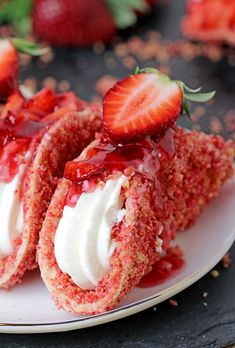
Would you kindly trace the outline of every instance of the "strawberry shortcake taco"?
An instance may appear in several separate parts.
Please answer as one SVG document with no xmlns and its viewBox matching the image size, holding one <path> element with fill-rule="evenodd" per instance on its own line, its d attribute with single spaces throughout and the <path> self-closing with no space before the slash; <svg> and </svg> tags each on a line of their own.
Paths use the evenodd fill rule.
<svg viewBox="0 0 235 348">
<path fill-rule="evenodd" d="M 40 235 L 38 254 L 38 259 L 42 277 L 58 307 L 73 313 L 95 314 L 112 309 L 151 269 L 154 264 L 168 247 L 177 230 L 183 230 L 193 223 L 210 200 L 217 195 L 222 185 L 233 173 L 234 146 L 231 141 L 226 142 L 220 137 L 175 127 L 175 121 L 185 109 L 190 95 L 186 93 L 186 86 L 181 82 L 172 81 L 165 75 L 160 74 L 157 70 L 146 69 L 119 82 L 106 94 L 103 103 L 103 118 L 106 133 L 97 137 L 82 153 L 77 159 L 68 162 L 65 167 L 64 176 L 60 181 L 51 201 Z M 194 99 L 207 100 L 214 94 L 200 94 L 198 98 L 193 91 Z"/>
<path fill-rule="evenodd" d="M 67 161 L 77 156 L 94 138 L 95 132 L 100 131 L 101 123 L 98 111 L 81 100 L 72 92 L 57 94 L 47 87 L 29 99 L 25 99 L 18 90 L 15 85 L 2 108 L 0 123 L 0 216 L 1 222 L 0 245 L 0 287 L 7 288 L 12 286 L 19 281 L 26 270 L 36 268 L 35 258 L 39 232 L 49 203 L 59 178 L 63 173 L 64 166 Z"/>
</svg>

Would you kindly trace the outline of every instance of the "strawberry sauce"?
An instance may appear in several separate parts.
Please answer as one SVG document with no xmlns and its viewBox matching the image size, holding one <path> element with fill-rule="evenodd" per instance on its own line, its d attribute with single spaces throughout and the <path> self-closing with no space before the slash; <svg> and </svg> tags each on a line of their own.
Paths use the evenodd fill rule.
<svg viewBox="0 0 235 348">
<path fill-rule="evenodd" d="M 4 106 L 0 120 L 0 181 L 9 183 L 19 171 L 19 165 L 25 163 L 25 155 L 29 148 L 32 139 L 41 131 L 67 113 L 75 110 L 79 110 L 85 105 L 73 92 L 56 95 L 54 91 L 48 88 L 44 88 L 30 99 L 26 100 L 18 93 L 11 95 Z"/>
<path fill-rule="evenodd" d="M 32 139 L 41 129 L 45 128 L 47 124 L 43 122 L 37 122 L 23 116 L 22 114 L 16 117 L 13 113 L 9 112 L 4 119 L 0 120 L 0 181 L 5 182 L 10 182 L 18 172 L 19 168 L 19 164 L 24 162 L 24 156 L 28 149 Z"/>
<path fill-rule="evenodd" d="M 154 182 L 158 190 L 158 181 L 156 175 L 157 170 L 160 168 L 160 163 L 159 159 L 165 157 L 169 159 L 173 157 L 175 153 L 173 134 L 172 129 L 169 129 L 162 138 L 158 140 L 154 140 L 149 136 L 138 142 L 132 143 L 117 144 L 111 141 L 107 135 L 102 135 L 100 139 L 98 139 L 98 144 L 87 151 L 84 160 L 76 161 L 71 161 L 66 164 L 64 173 L 64 177 L 75 183 L 69 191 L 64 204 L 74 207 L 78 199 L 82 192 L 86 192 L 91 189 L 92 183 L 98 175 L 101 179 L 110 174 L 120 171 L 127 175 L 131 175 L 133 173 L 141 173 Z M 156 195 L 156 205 L 161 208 L 162 204 L 160 196 Z M 89 181 L 89 185 L 83 185 L 88 179 Z"/>
<path fill-rule="evenodd" d="M 159 285 L 176 276 L 183 268 L 185 266 L 185 262 L 182 256 L 172 255 L 166 255 L 154 264 L 152 269 L 150 273 L 143 277 L 138 285 L 138 287 L 145 288 L 152 287 L 158 285 Z"/>
<path fill-rule="evenodd" d="M 112 143 L 106 135 L 102 136 L 97 145 L 86 152 L 85 160 L 77 161 L 71 161 L 67 163 L 65 168 L 64 177 L 74 182 L 78 183 L 91 178 L 96 175 L 102 175 L 102 173 L 107 172 L 123 171 L 128 168 L 131 168 L 148 176 L 155 176 L 156 172 L 156 165 L 159 161 L 159 157 L 166 156 L 172 158 L 175 152 L 172 131 L 171 128 L 165 135 L 165 136 L 158 141 L 154 141 L 148 135 L 145 139 L 135 143 L 119 144 Z"/>
</svg>

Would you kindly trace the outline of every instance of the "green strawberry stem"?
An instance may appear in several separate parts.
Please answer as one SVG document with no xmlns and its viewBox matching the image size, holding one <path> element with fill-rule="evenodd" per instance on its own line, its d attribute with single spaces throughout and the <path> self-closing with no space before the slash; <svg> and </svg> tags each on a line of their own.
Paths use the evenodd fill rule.
<svg viewBox="0 0 235 348">
<path fill-rule="evenodd" d="M 136 12 L 138 11 L 144 13 L 148 12 L 150 10 L 150 6 L 148 4 L 145 0 L 105 0 L 105 4 L 109 9 L 111 13 L 117 28 L 122 29 L 128 28 L 129 27 L 133 25 L 137 22 L 138 17 Z"/>
<path fill-rule="evenodd" d="M 185 114 L 190 117 L 190 110 L 188 101 L 197 102 L 203 102 L 201 103 L 207 102 L 212 99 L 215 95 L 216 91 L 209 92 L 205 93 L 198 93 L 201 91 L 202 87 L 197 88 L 193 89 L 187 86 L 184 82 L 180 81 L 176 81 L 182 91 L 183 98 L 182 100 L 182 104 L 181 115 Z M 145 73 L 154 73 L 158 75 L 163 80 L 171 82 L 171 79 L 165 74 L 161 73 L 158 69 L 149 67 L 141 69 L 138 66 L 135 70 L 134 74 Z"/>
<path fill-rule="evenodd" d="M 192 89 L 188 87 L 185 83 L 181 81 L 177 81 L 182 91 L 183 97 L 182 105 L 181 114 L 182 115 L 186 114 L 189 118 L 190 116 L 190 109 L 188 101 L 196 102 L 200 102 L 202 103 L 207 102 L 213 98 L 215 96 L 216 92 L 217 91 L 213 91 L 205 93 L 198 93 L 200 92 L 202 88 L 200 87 L 196 89 Z"/>
<path fill-rule="evenodd" d="M 48 52 L 48 48 L 46 47 L 41 47 L 37 44 L 33 42 L 28 41 L 21 38 L 11 38 L 10 40 L 18 52 L 23 53 L 34 56 L 39 56 L 44 54 Z"/>
<path fill-rule="evenodd" d="M 11 24 L 20 36 L 24 36 L 31 31 L 31 18 L 32 4 L 33 4 L 32 0 L 9 0 L 1 5 L 0 10 L 0 23 L 3 24 Z"/>
<path fill-rule="evenodd" d="M 20 36 L 25 36 L 31 29 L 31 22 L 32 0 L 10 0 L 0 6 L 0 24 L 11 24 Z M 38 56 L 43 54 L 47 52 L 49 48 L 40 48 L 37 44 L 28 41 L 21 38 L 11 38 L 10 40 L 17 50 L 19 52 L 27 54 L 34 56 Z"/>
</svg>

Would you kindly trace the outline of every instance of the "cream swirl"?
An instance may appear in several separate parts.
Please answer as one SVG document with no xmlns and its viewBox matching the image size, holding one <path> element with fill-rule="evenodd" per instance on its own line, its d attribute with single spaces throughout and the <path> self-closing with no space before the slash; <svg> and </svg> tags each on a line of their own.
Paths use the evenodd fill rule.
<svg viewBox="0 0 235 348">
<path fill-rule="evenodd" d="M 54 246 L 54 250 L 57 263 L 62 272 L 66 273 L 72 278 L 73 282 L 83 289 L 93 289 L 109 270 L 110 259 L 115 249 L 115 242 L 112 238 L 111 232 L 114 224 L 121 221 L 126 211 L 121 207 L 120 196 L 121 189 L 127 178 L 123 175 L 118 178 L 108 180 L 103 188 L 97 188 L 92 192 L 86 193 L 82 193 L 77 202 L 75 207 L 65 206 L 55 235 Z"/>
<path fill-rule="evenodd" d="M 13 249 L 13 242 L 17 237 L 23 230 L 23 205 L 20 198 L 19 188 L 19 184 L 21 179 L 21 173 L 18 173 L 10 183 L 6 183 L 0 182 L 0 219 L 1 223 L 0 230 L 0 257 L 8 256 L 12 253 Z"/>
</svg>

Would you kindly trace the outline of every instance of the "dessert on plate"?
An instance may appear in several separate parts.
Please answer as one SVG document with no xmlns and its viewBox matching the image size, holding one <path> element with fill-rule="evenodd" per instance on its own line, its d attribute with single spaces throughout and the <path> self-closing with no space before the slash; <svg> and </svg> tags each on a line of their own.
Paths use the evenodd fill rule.
<svg viewBox="0 0 235 348">
<path fill-rule="evenodd" d="M 179 81 L 172 81 L 166 76 L 153 69 L 143 69 L 119 82 L 105 96 L 103 102 L 103 120 L 105 133 L 99 135 L 82 153 L 78 158 L 66 164 L 63 178 L 59 182 L 48 209 L 40 235 L 38 253 L 38 261 L 42 277 L 58 307 L 75 314 L 94 314 L 110 310 L 151 270 L 154 264 L 169 246 L 170 241 L 178 230 L 184 230 L 195 222 L 207 203 L 218 194 L 223 183 L 233 175 L 233 162 L 235 150 L 233 141 L 224 141 L 222 137 L 209 135 L 199 132 L 186 130 L 176 126 L 175 122 L 181 113 L 188 112 L 187 100 L 208 100 L 215 94 L 211 93 L 203 94 L 189 88 Z"/>
<path fill-rule="evenodd" d="M 182 29 L 184 34 L 190 38 L 202 41 L 220 43 L 225 43 L 232 46 L 235 46 L 235 0 L 188 0 L 187 9 L 187 13 L 182 22 Z"/>
<path fill-rule="evenodd" d="M 36 267 L 36 249 L 39 233 L 49 202 L 58 182 L 58 178 L 62 175 L 65 163 L 79 154 L 94 138 L 95 132 L 100 130 L 101 122 L 98 110 L 79 99 L 73 92 L 57 94 L 51 89 L 45 88 L 29 99 L 23 97 L 15 83 L 2 109 L 0 119 L 0 216 L 1 222 L 0 245 L 0 288 L 7 288 L 12 286 L 21 279 L 25 271 Z"/>
</svg>

